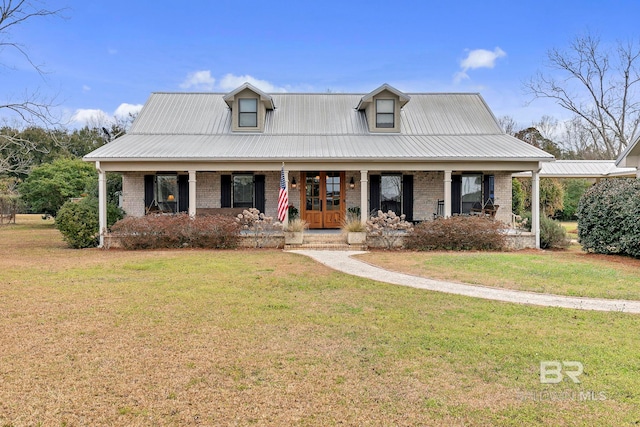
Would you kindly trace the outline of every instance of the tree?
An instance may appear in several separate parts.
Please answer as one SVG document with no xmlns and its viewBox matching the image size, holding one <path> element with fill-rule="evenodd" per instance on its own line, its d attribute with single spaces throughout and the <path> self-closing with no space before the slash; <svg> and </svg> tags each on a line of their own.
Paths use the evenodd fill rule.
<svg viewBox="0 0 640 427">
<path fill-rule="evenodd" d="M 564 190 L 562 185 L 558 179 L 554 178 L 541 178 L 539 190 L 540 203 L 542 210 L 542 215 L 550 217 L 555 215 L 556 212 L 563 209 L 564 197 Z M 524 199 L 525 209 L 529 211 L 531 210 L 531 179 L 525 179 L 515 178 L 520 181 L 521 187 L 524 194 Z"/>
<path fill-rule="evenodd" d="M 547 52 L 548 68 L 555 74 L 544 74 L 540 72 L 524 85 L 535 98 L 545 98 L 552 99 L 575 116 L 582 127 L 589 133 L 591 141 L 597 148 L 596 152 L 602 152 L 609 158 L 616 158 L 625 147 L 637 137 L 640 123 L 640 100 L 637 93 L 638 82 L 640 82 L 640 47 L 633 43 L 619 43 L 613 48 L 601 44 L 599 37 L 589 34 L 574 38 L 567 50 L 552 49 Z"/>
<path fill-rule="evenodd" d="M 33 61 L 26 48 L 11 37 L 11 33 L 15 28 L 33 20 L 49 16 L 55 16 L 60 14 L 61 10 L 51 10 L 40 7 L 39 2 L 23 0 L 1 0 L 0 5 L 0 52 L 6 49 L 17 51 L 38 73 L 43 74 L 42 67 Z M 0 112 L 6 112 L 15 116 L 28 126 L 38 126 L 51 129 L 57 122 L 52 113 L 53 100 L 42 96 L 39 91 L 27 93 L 22 99 L 14 100 L 6 93 L 6 99 L 0 100 Z M 37 144 L 11 132 L 1 132 L 0 137 L 0 172 L 21 173 L 25 172 L 25 154 L 38 149 Z M 6 157 L 7 153 L 12 153 L 14 156 Z"/>
<path fill-rule="evenodd" d="M 97 180 L 97 173 L 93 165 L 78 159 L 59 159 L 49 164 L 37 166 L 19 187 L 23 199 L 35 212 L 48 214 L 55 217 L 61 206 L 70 198 L 80 197 L 94 187 Z"/>
<path fill-rule="evenodd" d="M 515 133 L 515 137 L 527 143 L 543 150 L 559 159 L 563 157 L 563 153 L 561 147 L 553 141 L 543 136 L 541 132 L 535 127 L 529 127 Z"/>
</svg>

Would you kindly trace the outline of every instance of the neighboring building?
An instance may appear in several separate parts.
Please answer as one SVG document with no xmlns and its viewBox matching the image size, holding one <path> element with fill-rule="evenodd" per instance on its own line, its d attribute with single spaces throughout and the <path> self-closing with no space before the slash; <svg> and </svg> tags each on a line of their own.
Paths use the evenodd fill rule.
<svg viewBox="0 0 640 427">
<path fill-rule="evenodd" d="M 624 150 L 618 158 L 615 163 L 616 166 L 623 168 L 636 168 L 636 177 L 640 179 L 640 136 Z"/>
<path fill-rule="evenodd" d="M 201 208 L 254 208 L 276 217 L 280 172 L 284 164 L 291 202 L 312 228 L 338 228 L 350 208 L 359 208 L 365 213 L 392 210 L 414 221 L 432 219 L 437 212 L 445 216 L 467 213 L 490 200 L 499 207 L 495 218 L 509 224 L 511 220 L 511 175 L 516 172 L 532 171 L 536 177 L 542 163 L 554 160 L 553 156 L 504 133 L 480 94 L 456 93 L 406 94 L 386 84 L 367 94 L 266 94 L 248 83 L 229 93 L 153 93 L 127 134 L 85 156 L 84 160 L 95 162 L 101 177 L 101 198 L 105 199 L 104 173 L 114 171 L 123 173 L 123 207 L 128 215 L 141 216 L 152 210 L 187 212 L 195 216 Z M 107 224 L 101 207 L 101 230 Z"/>
</svg>

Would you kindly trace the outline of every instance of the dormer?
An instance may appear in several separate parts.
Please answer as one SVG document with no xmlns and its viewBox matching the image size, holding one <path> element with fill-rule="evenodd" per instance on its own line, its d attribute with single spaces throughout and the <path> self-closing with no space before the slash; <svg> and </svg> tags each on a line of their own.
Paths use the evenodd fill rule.
<svg viewBox="0 0 640 427">
<path fill-rule="evenodd" d="M 266 111 L 275 109 L 275 105 L 271 96 L 265 93 L 248 83 L 245 83 L 238 88 L 224 96 L 224 100 L 231 110 L 232 114 L 232 131 L 237 132 L 264 132 Z"/>
<path fill-rule="evenodd" d="M 383 85 L 361 98 L 356 110 L 365 111 L 367 121 L 370 133 L 379 133 L 400 132 L 400 112 L 402 107 L 410 100 L 409 96 L 387 84 Z"/>
</svg>

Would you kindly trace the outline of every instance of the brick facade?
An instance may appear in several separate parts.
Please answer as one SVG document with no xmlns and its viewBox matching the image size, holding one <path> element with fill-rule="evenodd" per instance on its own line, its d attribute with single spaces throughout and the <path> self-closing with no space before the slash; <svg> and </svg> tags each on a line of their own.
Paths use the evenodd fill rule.
<svg viewBox="0 0 640 427">
<path fill-rule="evenodd" d="M 414 175 L 414 220 L 432 220 L 437 210 L 438 200 L 444 200 L 444 171 L 425 172 L 419 171 L 404 171 L 404 175 Z M 196 172 L 196 208 L 219 208 L 221 195 L 221 175 L 232 172 Z M 145 214 L 144 197 L 144 172 L 129 172 L 123 174 L 123 208 L 128 215 L 141 216 Z M 511 205 L 512 201 L 511 172 L 502 172 L 484 171 L 485 175 L 490 174 L 495 175 L 495 204 L 500 206 L 496 215 L 497 219 L 507 224 L 511 224 Z M 265 202 L 266 214 L 275 217 L 277 213 L 277 203 L 279 188 L 280 172 L 276 171 L 260 172 L 265 175 Z M 361 194 L 360 171 L 345 171 L 346 208 L 360 207 Z M 300 211 L 301 192 L 303 188 L 300 171 L 289 171 L 289 184 L 295 177 L 298 189 L 289 188 L 289 204 L 294 206 Z M 349 185 L 352 177 L 356 187 L 352 190 Z M 381 174 L 381 171 L 369 171 L 369 175 Z"/>
</svg>

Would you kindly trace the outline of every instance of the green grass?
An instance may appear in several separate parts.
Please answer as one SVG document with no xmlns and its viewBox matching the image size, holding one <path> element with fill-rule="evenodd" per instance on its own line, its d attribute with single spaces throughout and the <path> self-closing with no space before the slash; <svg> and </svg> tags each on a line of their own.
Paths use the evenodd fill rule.
<svg viewBox="0 0 640 427">
<path fill-rule="evenodd" d="M 560 223 L 562 224 L 562 225 L 565 229 L 569 238 L 576 240 L 578 239 L 577 226 L 577 221 L 565 221 Z"/>
<path fill-rule="evenodd" d="M 337 273 L 300 256 L 276 251 L 150 251 L 136 252 L 64 249 L 57 232 L 49 226 L 36 229 L 0 228 L 0 411 L 0 425 L 186 425 L 475 425 L 637 425 L 640 421 L 640 360 L 636 350 L 640 316 L 525 306 L 480 300 L 384 284 Z M 540 384 L 538 363 L 545 360 L 578 360 L 586 367 L 580 383 Z M 532 399 L 533 393 L 576 393 L 560 401 Z M 605 400 L 581 401 L 578 392 L 603 393 Z"/>
<path fill-rule="evenodd" d="M 585 297 L 640 300 L 640 261 L 631 258 L 617 257 L 606 257 L 583 253 L 574 245 L 569 251 L 530 251 L 501 253 L 479 252 L 434 252 L 412 253 L 390 253 L 376 252 L 363 255 L 362 259 L 391 269 L 404 271 L 426 277 L 536 292 Z"/>
</svg>

